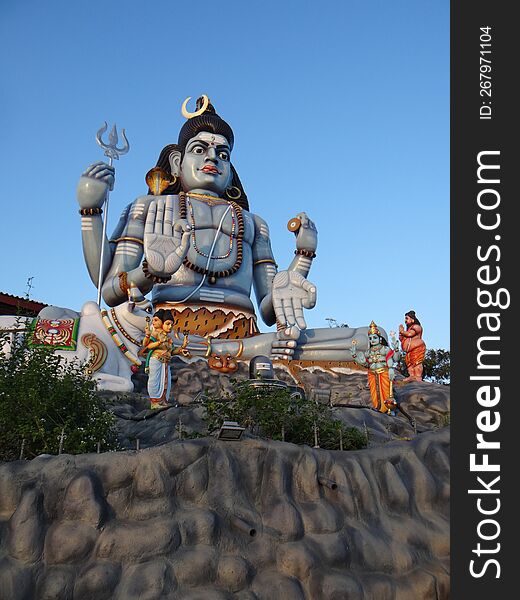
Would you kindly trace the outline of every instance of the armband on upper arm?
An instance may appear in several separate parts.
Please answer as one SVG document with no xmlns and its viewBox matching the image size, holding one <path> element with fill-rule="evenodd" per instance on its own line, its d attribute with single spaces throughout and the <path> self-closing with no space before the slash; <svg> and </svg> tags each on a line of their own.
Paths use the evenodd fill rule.
<svg viewBox="0 0 520 600">
<path fill-rule="evenodd" d="M 270 262 L 276 266 L 272 252 L 269 234 L 269 229 L 266 222 L 256 215 L 252 215 L 255 229 L 255 233 L 252 247 L 253 263 L 255 267 L 258 264 L 266 263 Z"/>
</svg>

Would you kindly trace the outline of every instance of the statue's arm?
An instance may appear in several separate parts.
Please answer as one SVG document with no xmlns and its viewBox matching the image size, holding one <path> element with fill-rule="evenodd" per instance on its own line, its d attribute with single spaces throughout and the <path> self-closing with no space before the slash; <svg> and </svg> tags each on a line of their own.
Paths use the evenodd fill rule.
<svg viewBox="0 0 520 600">
<path fill-rule="evenodd" d="M 367 366 L 367 361 L 364 352 L 356 353 L 355 350 L 351 350 L 351 355 L 353 360 L 357 363 L 362 366 Z"/>
<path fill-rule="evenodd" d="M 80 177 L 77 188 L 77 200 L 80 207 L 83 252 L 89 274 L 95 286 L 98 286 L 101 251 L 103 239 L 103 226 L 102 207 L 106 199 L 108 191 L 114 188 L 114 169 L 105 163 L 98 162 L 89 166 Z M 104 275 L 108 270 L 112 261 L 112 251 L 105 236 L 105 249 L 102 268 Z"/>
<path fill-rule="evenodd" d="M 358 339 L 351 339 L 350 353 L 353 361 L 363 366 L 367 366 L 368 362 L 364 351 L 357 352 Z"/>
<path fill-rule="evenodd" d="M 252 215 L 255 229 L 255 234 L 252 246 L 253 266 L 253 281 L 255 293 L 261 316 L 264 322 L 268 325 L 273 325 L 276 321 L 271 292 L 274 278 L 277 272 L 277 266 L 272 251 L 268 225 L 262 218 L 256 215 Z"/>
<path fill-rule="evenodd" d="M 399 335 L 401 337 L 409 338 L 414 337 L 420 334 L 422 330 L 415 324 L 414 324 L 407 330 L 403 329 L 405 328 L 400 328 Z"/>
<path fill-rule="evenodd" d="M 399 352 L 394 350 L 393 354 L 387 359 L 386 360 L 386 364 L 388 368 L 392 368 L 398 364 L 400 356 Z"/>
<path fill-rule="evenodd" d="M 295 271 L 299 273 L 306 279 L 308 275 L 314 258 L 315 258 L 318 241 L 317 236 L 317 230 L 314 223 L 308 218 L 307 214 L 303 212 L 298 214 L 296 218 L 301 222 L 299 229 L 295 232 L 296 238 L 296 244 L 295 257 L 288 268 L 288 271 Z"/>
<path fill-rule="evenodd" d="M 103 280 L 102 294 L 105 301 L 109 306 L 114 306 L 126 300 L 128 287 L 131 283 L 137 286 L 143 294 L 147 294 L 153 288 L 154 280 L 146 276 L 142 266 L 144 230 L 147 211 L 152 196 L 144 196 L 138 198 L 124 210 L 119 223 L 109 242 L 111 249 L 112 260 L 108 271 Z"/>
<path fill-rule="evenodd" d="M 303 308 L 313 308 L 316 301 L 316 287 L 306 279 L 317 247 L 317 234 L 315 226 L 303 212 L 298 215 L 301 225 L 297 233 L 296 243 L 297 247 L 296 256 L 288 270 L 277 273 L 277 266 L 273 258 L 267 224 L 260 217 L 253 215 L 255 226 L 255 238 L 253 244 L 254 284 L 261 316 L 266 324 L 271 325 L 278 321 L 279 327 L 284 328 L 286 336 L 297 338 L 301 329 L 307 328 L 303 314 Z"/>
<path fill-rule="evenodd" d="M 390 337 L 391 345 L 390 347 L 393 353 L 388 360 L 387 363 L 390 362 L 389 366 L 397 365 L 401 357 L 401 353 L 399 347 L 399 342 L 396 340 L 394 331 L 390 331 Z"/>
<path fill-rule="evenodd" d="M 82 244 L 84 257 L 89 275 L 93 283 L 97 288 L 99 277 L 99 270 L 101 255 L 101 251 L 103 236 L 103 223 L 101 213 L 97 214 L 89 215 L 82 214 L 81 219 Z M 105 248 L 103 258 L 102 270 L 104 275 L 109 269 L 113 258 L 112 254 L 113 250 L 105 236 Z"/>
<path fill-rule="evenodd" d="M 144 294 L 151 290 L 153 282 L 146 279 L 144 273 L 138 268 L 143 254 L 144 221 L 147 205 L 146 200 L 138 199 L 132 204 L 125 208 L 111 239 L 103 238 L 103 224 L 102 207 L 107 197 L 107 193 L 114 188 L 114 168 L 103 162 L 98 162 L 89 166 L 80 177 L 77 188 L 77 200 L 80 207 L 83 253 L 88 271 L 94 286 L 98 285 L 102 246 L 104 246 L 102 269 L 102 294 L 108 305 L 113 306 L 127 299 L 127 283 L 134 282 Z"/>
</svg>

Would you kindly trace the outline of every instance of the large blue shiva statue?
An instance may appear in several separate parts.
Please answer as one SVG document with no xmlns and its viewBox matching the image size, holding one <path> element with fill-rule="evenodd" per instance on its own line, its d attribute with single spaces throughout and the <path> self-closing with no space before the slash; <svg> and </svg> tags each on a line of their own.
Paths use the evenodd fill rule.
<svg viewBox="0 0 520 600">
<path fill-rule="evenodd" d="M 268 225 L 261 217 L 250 212 L 247 196 L 231 161 L 234 139 L 232 128 L 218 115 L 207 97 L 197 99 L 196 112 L 189 113 L 184 102 L 182 112 L 187 119 L 180 131 L 177 144 L 169 144 L 161 152 L 156 166 L 147 173 L 148 194 L 139 197 L 125 208 L 111 238 L 105 241 L 102 269 L 102 295 L 108 306 L 116 306 L 126 300 L 129 286 L 134 284 L 145 294 L 151 292 L 155 310 L 166 309 L 173 313 L 175 330 L 213 340 L 211 353 L 245 359 L 261 354 L 292 361 L 342 363 L 351 362 L 351 341 L 355 336 L 359 349 L 368 348 L 367 328 L 341 328 L 307 329 L 303 309 L 313 308 L 316 302 L 316 287 L 307 279 L 317 248 L 317 232 L 314 224 L 303 212 L 287 224 L 296 236 L 296 255 L 287 269 L 279 272 L 271 248 Z M 80 207 L 84 256 L 92 280 L 97 286 L 103 234 L 102 207 L 107 193 L 114 185 L 114 168 L 99 161 L 87 168 L 78 183 L 77 196 Z M 260 334 L 250 296 L 253 285 L 262 320 L 268 325 L 277 324 L 277 333 Z"/>
</svg>

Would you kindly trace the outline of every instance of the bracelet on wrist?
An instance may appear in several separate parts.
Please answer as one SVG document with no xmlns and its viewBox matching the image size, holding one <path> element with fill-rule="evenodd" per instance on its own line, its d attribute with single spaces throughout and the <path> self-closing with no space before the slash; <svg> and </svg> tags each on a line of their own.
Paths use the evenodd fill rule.
<svg viewBox="0 0 520 600">
<path fill-rule="evenodd" d="M 128 273 L 123 271 L 124 272 L 119 273 L 118 278 L 119 285 L 120 289 L 125 295 L 128 294 L 129 285 L 128 282 Z"/>
<path fill-rule="evenodd" d="M 309 258 L 314 258 L 316 257 L 316 253 L 314 251 L 305 249 L 298 249 L 294 251 L 295 255 L 300 255 Z"/>
<path fill-rule="evenodd" d="M 158 276 L 153 274 L 149 272 L 148 264 L 146 260 L 143 260 L 142 267 L 143 272 L 146 278 L 154 282 L 155 283 L 164 283 L 168 282 L 171 278 L 171 276 L 165 277 Z"/>
<path fill-rule="evenodd" d="M 96 207 L 98 208 L 82 208 L 78 211 L 81 216 L 101 215 L 103 211 L 101 207 Z"/>
</svg>

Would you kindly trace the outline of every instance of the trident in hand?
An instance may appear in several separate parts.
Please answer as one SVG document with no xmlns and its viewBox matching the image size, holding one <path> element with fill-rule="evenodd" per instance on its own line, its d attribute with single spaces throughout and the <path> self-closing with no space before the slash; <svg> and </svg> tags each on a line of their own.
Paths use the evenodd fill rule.
<svg viewBox="0 0 520 600">
<path fill-rule="evenodd" d="M 108 127 L 106 121 L 104 124 L 98 131 L 96 135 L 96 141 L 99 146 L 106 151 L 104 153 L 109 159 L 109 165 L 113 167 L 113 159 L 118 160 L 120 155 L 126 154 L 129 150 L 130 146 L 125 134 L 125 129 L 122 129 L 121 134 L 124 143 L 121 148 L 117 148 L 118 140 L 117 126 L 114 124 L 108 136 L 108 143 L 104 143 L 102 139 L 103 134 L 107 131 Z M 108 217 L 109 191 L 107 191 L 104 206 L 105 218 L 104 216 L 102 239 L 98 283 L 98 290 L 97 303 L 101 308 L 101 293 L 103 274 L 103 261 L 105 248 L 106 232 Z"/>
</svg>

